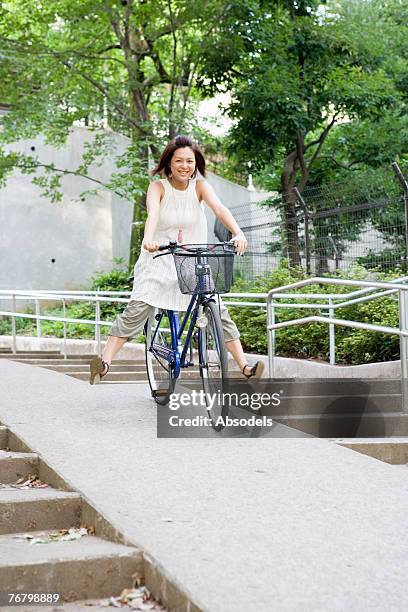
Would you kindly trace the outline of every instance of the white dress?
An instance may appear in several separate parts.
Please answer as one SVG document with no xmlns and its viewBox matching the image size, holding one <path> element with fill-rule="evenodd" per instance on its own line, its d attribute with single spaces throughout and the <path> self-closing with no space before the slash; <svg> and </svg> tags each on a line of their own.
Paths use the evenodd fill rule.
<svg viewBox="0 0 408 612">
<path fill-rule="evenodd" d="M 207 244 L 207 222 L 204 210 L 204 202 L 199 202 L 196 192 L 196 179 L 189 180 L 188 188 L 184 191 L 174 189 L 166 178 L 161 180 L 164 190 L 164 194 L 160 206 L 160 213 L 158 225 L 153 239 L 160 244 L 166 244 L 172 240 L 177 240 L 180 225 L 182 232 L 182 244 Z M 139 258 L 134 267 L 134 281 L 131 299 L 138 300 L 159 308 L 176 310 L 181 311 L 186 310 L 191 299 L 191 295 L 182 294 L 179 288 L 175 266 L 172 255 L 167 255 L 154 259 L 152 258 L 159 253 L 150 253 L 142 247 Z"/>
</svg>

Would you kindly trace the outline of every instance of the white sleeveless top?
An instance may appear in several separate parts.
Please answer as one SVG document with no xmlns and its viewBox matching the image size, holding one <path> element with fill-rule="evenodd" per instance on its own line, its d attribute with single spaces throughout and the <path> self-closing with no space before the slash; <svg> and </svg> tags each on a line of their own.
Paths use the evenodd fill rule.
<svg viewBox="0 0 408 612">
<path fill-rule="evenodd" d="M 164 195 L 161 201 L 159 221 L 153 239 L 160 244 L 166 244 L 172 240 L 178 240 L 179 223 L 182 230 L 182 243 L 187 244 L 198 244 L 207 243 L 207 222 L 204 210 L 204 202 L 199 202 L 196 192 L 196 179 L 189 180 L 188 188 L 184 191 L 174 189 L 166 178 L 161 180 L 164 190 Z M 134 281 L 131 299 L 138 300 L 159 308 L 178 310 L 186 310 L 191 299 L 191 295 L 182 294 L 179 289 L 176 270 L 172 255 L 166 255 L 153 260 L 153 256 L 160 253 L 150 253 L 141 247 L 140 256 L 134 267 Z"/>
</svg>

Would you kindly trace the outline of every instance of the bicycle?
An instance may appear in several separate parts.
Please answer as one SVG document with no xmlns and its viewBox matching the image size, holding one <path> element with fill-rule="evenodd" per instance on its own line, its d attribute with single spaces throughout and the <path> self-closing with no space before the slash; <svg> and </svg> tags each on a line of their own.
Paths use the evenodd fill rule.
<svg viewBox="0 0 408 612">
<path fill-rule="evenodd" d="M 209 398 L 220 392 L 217 397 L 223 398 L 223 389 L 228 372 L 228 359 L 218 306 L 214 298 L 215 294 L 228 293 L 232 283 L 233 258 L 235 253 L 235 246 L 229 242 L 201 245 L 178 245 L 175 241 L 168 244 L 159 246 L 159 251 L 167 251 L 154 256 L 154 258 L 173 254 L 180 291 L 185 294 L 191 294 L 191 300 L 181 323 L 179 314 L 172 310 L 159 309 L 146 323 L 144 330 L 145 336 L 145 352 L 147 373 L 152 396 L 158 405 L 167 405 L 182 369 L 194 367 L 194 343 L 197 347 L 199 371 L 202 382 L 208 415 L 214 429 L 219 432 L 223 426 L 218 417 L 225 419 L 228 414 L 228 406 L 226 402 L 210 402 Z M 186 334 L 184 345 L 181 339 Z M 190 324 L 186 326 L 190 316 Z"/>
</svg>

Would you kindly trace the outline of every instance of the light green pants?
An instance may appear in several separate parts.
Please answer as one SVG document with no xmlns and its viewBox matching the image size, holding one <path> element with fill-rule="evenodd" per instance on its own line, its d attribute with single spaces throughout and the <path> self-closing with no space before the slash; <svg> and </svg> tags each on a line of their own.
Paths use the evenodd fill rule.
<svg viewBox="0 0 408 612">
<path fill-rule="evenodd" d="M 145 324 L 150 315 L 155 311 L 154 307 L 141 301 L 131 300 L 127 306 L 121 314 L 117 316 L 110 330 L 108 335 L 122 338 L 125 337 L 131 339 L 139 335 L 143 330 Z M 240 334 L 235 324 L 232 320 L 225 305 L 221 304 L 220 314 L 225 341 L 235 340 L 239 338 Z"/>
</svg>

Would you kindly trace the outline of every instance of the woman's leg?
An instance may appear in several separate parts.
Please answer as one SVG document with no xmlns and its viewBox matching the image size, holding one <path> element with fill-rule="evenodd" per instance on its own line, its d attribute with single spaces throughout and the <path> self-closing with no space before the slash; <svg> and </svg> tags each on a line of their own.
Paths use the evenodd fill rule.
<svg viewBox="0 0 408 612">
<path fill-rule="evenodd" d="M 241 344 L 239 331 L 231 318 L 227 309 L 223 303 L 221 303 L 221 320 L 224 333 L 225 342 L 227 350 L 230 352 L 234 360 L 243 374 L 247 376 L 260 376 L 264 370 L 264 366 L 263 362 L 258 362 L 253 366 L 249 366 Z"/>
<path fill-rule="evenodd" d="M 110 365 L 112 361 L 118 352 L 128 340 L 128 337 L 120 337 L 109 335 L 102 354 L 102 360 Z"/>
<path fill-rule="evenodd" d="M 145 323 L 154 307 L 139 301 L 130 301 L 127 306 L 121 314 L 117 316 L 109 332 L 109 335 L 103 351 L 102 358 L 96 357 L 91 361 L 90 366 L 91 373 L 90 378 L 90 383 L 98 382 L 100 378 L 106 375 L 109 369 L 110 364 L 118 352 L 128 340 L 136 336 L 142 332 Z"/>
<path fill-rule="evenodd" d="M 231 354 L 234 360 L 238 366 L 241 372 L 247 363 L 240 339 L 234 340 L 226 340 L 225 343 L 227 349 Z M 248 373 L 250 372 L 245 372 Z"/>
</svg>

